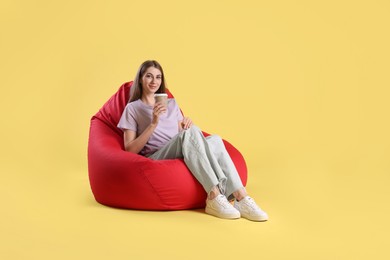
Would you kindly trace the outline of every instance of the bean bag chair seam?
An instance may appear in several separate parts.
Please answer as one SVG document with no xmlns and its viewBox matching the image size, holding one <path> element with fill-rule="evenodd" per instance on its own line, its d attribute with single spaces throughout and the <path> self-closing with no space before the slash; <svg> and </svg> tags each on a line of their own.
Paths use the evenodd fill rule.
<svg viewBox="0 0 390 260">
<path fill-rule="evenodd" d="M 168 206 L 167 205 L 160 195 L 157 191 L 155 187 L 151 182 L 149 178 L 146 176 L 145 171 L 145 167 L 147 166 L 142 166 L 140 173 L 141 173 L 144 178 L 145 179 L 146 179 L 148 183 L 153 190 L 155 194 L 159 199 L 162 205 L 163 204 L 164 206 Z"/>
</svg>

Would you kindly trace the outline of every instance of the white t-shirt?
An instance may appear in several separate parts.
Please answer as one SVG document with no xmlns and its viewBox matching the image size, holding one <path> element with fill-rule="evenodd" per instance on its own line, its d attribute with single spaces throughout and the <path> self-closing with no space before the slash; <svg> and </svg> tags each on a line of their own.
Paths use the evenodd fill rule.
<svg viewBox="0 0 390 260">
<path fill-rule="evenodd" d="M 170 140 L 179 132 L 178 122 L 183 120 L 183 116 L 175 100 L 176 99 L 168 99 L 167 113 L 160 115 L 158 125 L 143 149 L 140 152 L 141 155 L 147 155 L 156 151 L 166 144 Z M 136 132 L 137 137 L 151 124 L 153 116 L 153 106 L 145 104 L 139 99 L 127 104 L 123 112 L 117 127 L 123 130 L 128 129 Z"/>
</svg>

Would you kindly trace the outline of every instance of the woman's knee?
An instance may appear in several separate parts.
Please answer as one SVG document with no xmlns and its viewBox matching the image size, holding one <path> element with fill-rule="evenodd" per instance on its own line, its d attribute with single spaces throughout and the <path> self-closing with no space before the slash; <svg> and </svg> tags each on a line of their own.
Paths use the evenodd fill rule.
<svg viewBox="0 0 390 260">
<path fill-rule="evenodd" d="M 215 135 L 210 135 L 208 138 L 214 143 L 220 145 L 224 145 L 223 140 L 219 135 L 217 135 L 213 134 Z"/>
<path fill-rule="evenodd" d="M 198 133 L 201 132 L 200 128 L 195 125 L 192 125 L 191 127 L 186 130 L 186 131 L 194 133 Z"/>
<path fill-rule="evenodd" d="M 197 136 L 203 136 L 203 134 L 201 130 L 196 126 L 194 125 L 189 128 L 190 129 L 185 130 L 186 135 Z"/>
<path fill-rule="evenodd" d="M 189 128 L 181 132 L 180 135 L 182 140 L 199 140 L 204 138 L 203 135 L 202 131 L 196 126 L 195 127 L 194 125 Z"/>
</svg>

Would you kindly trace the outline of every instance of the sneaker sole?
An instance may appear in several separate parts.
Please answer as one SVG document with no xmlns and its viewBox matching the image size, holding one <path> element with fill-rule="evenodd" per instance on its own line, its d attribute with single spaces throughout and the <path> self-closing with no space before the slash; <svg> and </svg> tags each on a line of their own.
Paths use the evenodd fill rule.
<svg viewBox="0 0 390 260">
<path fill-rule="evenodd" d="M 242 217 L 252 221 L 263 222 L 264 222 L 268 220 L 268 217 L 264 217 L 258 216 L 260 217 L 253 216 L 249 216 L 245 214 L 241 214 Z"/>
<path fill-rule="evenodd" d="M 206 208 L 205 211 L 207 214 L 212 215 L 219 218 L 228 219 L 237 219 L 241 216 L 239 212 L 230 214 L 222 214 L 211 208 Z"/>
</svg>

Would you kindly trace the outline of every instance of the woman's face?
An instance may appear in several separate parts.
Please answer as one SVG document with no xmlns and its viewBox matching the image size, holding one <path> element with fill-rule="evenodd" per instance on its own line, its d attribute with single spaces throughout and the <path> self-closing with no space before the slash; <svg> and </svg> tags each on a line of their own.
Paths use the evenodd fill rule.
<svg viewBox="0 0 390 260">
<path fill-rule="evenodd" d="M 160 87 L 162 80 L 162 74 L 160 70 L 154 67 L 149 67 L 145 72 L 143 76 L 142 77 L 141 81 L 143 92 L 144 94 L 148 94 L 155 93 Z"/>
</svg>

